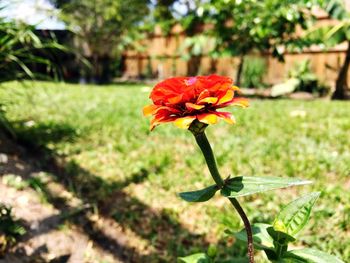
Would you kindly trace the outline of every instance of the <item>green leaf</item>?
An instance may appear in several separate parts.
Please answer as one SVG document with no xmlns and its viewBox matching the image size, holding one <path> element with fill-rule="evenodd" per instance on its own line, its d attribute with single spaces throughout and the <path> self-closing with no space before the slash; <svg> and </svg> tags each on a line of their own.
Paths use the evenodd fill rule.
<svg viewBox="0 0 350 263">
<path fill-rule="evenodd" d="M 286 245 L 290 242 L 292 242 L 296 240 L 294 237 L 284 232 L 276 230 L 273 226 L 272 226 L 267 229 L 268 234 L 271 236 L 274 241 L 281 245 Z"/>
<path fill-rule="evenodd" d="M 219 188 L 215 185 L 213 185 L 206 188 L 199 190 L 195 191 L 185 192 L 179 193 L 179 196 L 184 200 L 190 202 L 203 202 L 207 201 L 213 197 L 218 189 Z"/>
<path fill-rule="evenodd" d="M 182 257 L 178 258 L 178 262 L 185 263 L 210 263 L 211 261 L 211 259 L 204 253 L 195 253 L 197 254 L 188 255 L 190 256 Z"/>
<path fill-rule="evenodd" d="M 340 20 L 348 18 L 348 13 L 344 4 L 344 1 L 340 0 L 331 0 L 327 1 L 324 1 L 324 3 L 322 6 L 329 15 L 334 19 Z"/>
<path fill-rule="evenodd" d="M 304 196 L 293 201 L 283 208 L 277 216 L 275 220 L 274 225 L 275 230 L 281 231 L 293 236 L 299 232 L 307 223 L 309 220 L 312 208 L 320 194 L 319 192 L 315 192 Z"/>
<path fill-rule="evenodd" d="M 252 226 L 252 230 L 254 246 L 258 249 L 265 250 L 263 249 L 268 249 L 272 250 L 274 249 L 273 240 L 269 234 L 268 235 L 267 229 L 272 226 L 268 224 L 258 223 L 253 225 Z M 244 229 L 237 233 L 234 233 L 234 236 L 239 240 L 244 241 L 242 242 L 247 242 L 247 239 L 246 230 Z"/>
<path fill-rule="evenodd" d="M 308 263 L 306 260 L 297 258 L 284 258 L 278 262 L 282 263 Z"/>
<path fill-rule="evenodd" d="M 300 260 L 305 260 L 301 262 L 310 263 L 344 263 L 343 261 L 336 257 L 315 249 L 305 248 L 303 249 L 293 250 L 286 253 L 285 256 L 286 259 L 291 258 L 299 259 Z"/>
<path fill-rule="evenodd" d="M 313 183 L 310 181 L 303 180 L 292 178 L 270 177 L 261 177 L 246 176 L 242 177 L 236 177 L 226 180 L 225 184 L 221 191 L 221 194 L 226 197 L 235 198 L 241 196 L 245 196 L 261 192 L 282 188 L 299 185 L 303 185 Z"/>
</svg>

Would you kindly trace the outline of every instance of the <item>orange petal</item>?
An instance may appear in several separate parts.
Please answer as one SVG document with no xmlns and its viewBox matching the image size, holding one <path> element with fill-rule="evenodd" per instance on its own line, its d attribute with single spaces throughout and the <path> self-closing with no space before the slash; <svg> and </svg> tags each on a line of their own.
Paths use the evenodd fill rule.
<svg viewBox="0 0 350 263">
<path fill-rule="evenodd" d="M 197 102 L 197 104 L 202 104 L 206 103 L 213 104 L 217 102 L 218 100 L 218 98 L 214 97 L 207 97 L 203 99 L 202 99 Z"/>
<path fill-rule="evenodd" d="M 162 106 L 160 106 L 156 108 L 153 112 L 153 114 L 160 112 L 162 110 L 167 111 L 173 113 L 177 113 L 181 112 L 177 109 L 172 107 Z"/>
<path fill-rule="evenodd" d="M 232 100 L 234 96 L 234 91 L 230 89 L 229 89 L 223 97 L 221 97 L 217 104 L 218 105 L 226 103 Z"/>
<path fill-rule="evenodd" d="M 168 99 L 169 103 L 174 104 L 179 103 L 182 99 L 182 95 L 179 95 Z"/>
<path fill-rule="evenodd" d="M 148 105 L 144 107 L 143 110 L 143 115 L 145 116 L 149 116 L 153 114 L 157 108 L 157 106 L 153 105 Z"/>
<path fill-rule="evenodd" d="M 247 99 L 243 98 L 235 98 L 231 104 L 231 105 L 235 106 L 248 107 L 249 105 L 249 101 Z"/>
<path fill-rule="evenodd" d="M 160 124 L 161 124 L 161 118 L 155 118 L 151 120 L 150 130 L 152 131 L 154 128 Z"/>
<path fill-rule="evenodd" d="M 210 92 L 206 89 L 202 91 L 199 95 L 197 101 L 199 101 L 205 98 L 210 96 Z"/>
<path fill-rule="evenodd" d="M 201 114 L 197 115 L 197 118 L 200 122 L 208 124 L 216 124 L 218 120 L 217 116 L 216 114 L 208 113 L 203 113 L 205 114 Z"/>
<path fill-rule="evenodd" d="M 236 86 L 232 86 L 231 89 L 234 91 L 239 91 L 240 89 L 240 88 Z"/>
<path fill-rule="evenodd" d="M 225 121 L 230 124 L 235 124 L 236 122 L 234 116 L 229 112 L 216 112 L 216 115 L 223 119 Z"/>
<path fill-rule="evenodd" d="M 205 107 L 204 105 L 199 105 L 192 103 L 187 103 L 185 104 L 187 109 L 191 110 L 194 109 L 192 110 L 197 110 L 201 109 Z"/>
<path fill-rule="evenodd" d="M 174 122 L 175 125 L 180 128 L 184 129 L 188 129 L 190 125 L 196 118 L 195 116 L 186 116 L 188 117 L 177 118 Z"/>
<path fill-rule="evenodd" d="M 151 131 L 157 126 L 163 123 L 171 122 L 175 120 L 176 119 L 175 117 L 161 116 L 156 116 L 155 118 L 151 120 L 151 124 L 150 129 Z"/>
</svg>

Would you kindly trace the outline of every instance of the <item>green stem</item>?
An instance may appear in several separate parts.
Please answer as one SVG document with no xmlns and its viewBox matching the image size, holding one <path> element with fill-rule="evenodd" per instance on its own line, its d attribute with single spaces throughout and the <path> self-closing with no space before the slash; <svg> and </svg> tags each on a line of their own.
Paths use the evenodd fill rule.
<svg viewBox="0 0 350 263">
<path fill-rule="evenodd" d="M 215 182 L 219 188 L 223 188 L 224 182 L 219 173 L 214 155 L 214 154 L 211 147 L 209 142 L 204 132 L 203 132 L 196 135 L 195 136 L 196 141 L 200 148 L 205 158 L 207 165 L 212 176 Z"/>
<path fill-rule="evenodd" d="M 224 181 L 221 176 L 218 170 L 214 154 L 211 147 L 209 142 L 203 130 L 197 133 L 194 129 L 190 129 L 193 134 L 194 134 L 196 141 L 200 148 L 205 158 L 208 167 L 213 179 L 217 185 L 221 189 L 224 185 Z M 240 216 L 244 224 L 247 235 L 248 251 L 249 262 L 254 263 L 254 251 L 252 234 L 251 225 L 243 209 L 236 198 L 228 198 Z"/>
</svg>

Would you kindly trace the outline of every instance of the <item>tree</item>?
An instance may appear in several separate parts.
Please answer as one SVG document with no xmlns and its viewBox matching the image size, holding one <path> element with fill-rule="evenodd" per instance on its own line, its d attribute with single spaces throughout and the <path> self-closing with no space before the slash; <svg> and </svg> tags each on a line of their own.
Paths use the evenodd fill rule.
<svg viewBox="0 0 350 263">
<path fill-rule="evenodd" d="M 162 29 L 163 33 L 168 34 L 169 34 L 172 28 L 176 23 L 176 19 L 174 15 L 175 12 L 176 14 L 176 10 L 174 9 L 174 5 L 179 1 L 177 0 L 157 0 L 155 3 L 154 13 L 153 11 L 154 22 L 159 25 Z"/>
<path fill-rule="evenodd" d="M 92 76 L 92 80 L 99 83 L 108 82 L 112 75 L 113 68 L 126 46 L 130 45 L 139 35 L 142 22 L 149 12 L 148 0 L 141 1 L 137 0 L 83 0 L 51 0 L 61 11 L 60 17 L 75 34 L 75 46 L 91 64 L 91 71 L 89 72 Z"/>
<path fill-rule="evenodd" d="M 241 59 L 237 70 L 236 81 L 237 85 L 240 85 L 241 77 L 245 56 L 253 51 L 264 52 L 272 51 L 272 55 L 282 61 L 285 48 L 292 45 L 300 47 L 304 44 L 302 39 L 298 38 L 296 32 L 298 27 L 305 29 L 309 26 L 309 22 L 313 15 L 307 10 L 311 8 L 310 1 L 302 0 L 290 0 L 286 1 L 276 0 L 247 0 L 243 1 L 231 0 L 213 0 L 203 5 L 206 11 L 205 13 L 208 17 L 208 23 L 213 26 L 208 30 L 208 34 L 214 37 L 217 41 L 216 51 L 223 55 L 237 56 Z"/>
<path fill-rule="evenodd" d="M 171 32 L 172 27 L 176 24 L 180 24 L 182 26 L 183 32 L 186 38 L 178 51 L 181 57 L 187 61 L 187 75 L 193 76 L 198 74 L 202 58 L 204 54 L 206 44 L 205 37 L 203 34 L 203 28 L 205 24 L 206 15 L 203 14 L 203 4 L 207 2 L 206 0 L 157 0 L 154 13 L 155 21 L 162 29 L 164 34 L 167 35 Z"/>
<path fill-rule="evenodd" d="M 332 99 L 337 99 L 341 100 L 350 99 L 350 94 L 347 75 L 349 70 L 350 62 L 350 13 L 346 9 L 343 0 L 319 0 L 319 4 L 329 15 L 332 18 L 339 21 L 339 23 L 333 26 L 326 26 L 317 28 L 309 33 L 314 37 L 319 40 L 321 44 L 325 44 L 329 47 L 345 42 L 347 43 L 347 48 L 344 61 L 338 73 L 335 85 L 335 90 L 332 96 Z"/>
</svg>

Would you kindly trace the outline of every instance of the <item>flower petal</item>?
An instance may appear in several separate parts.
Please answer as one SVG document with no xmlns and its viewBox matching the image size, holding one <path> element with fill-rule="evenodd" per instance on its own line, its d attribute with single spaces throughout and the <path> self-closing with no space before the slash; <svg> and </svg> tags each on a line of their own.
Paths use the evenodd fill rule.
<svg viewBox="0 0 350 263">
<path fill-rule="evenodd" d="M 164 106 L 160 106 L 154 110 L 153 114 L 157 113 L 161 111 L 165 111 L 172 114 L 175 113 L 175 114 L 177 113 L 181 113 L 181 111 L 175 108 L 171 107 Z"/>
<path fill-rule="evenodd" d="M 235 106 L 240 106 L 245 108 L 249 106 L 249 101 L 247 99 L 243 98 L 235 98 L 231 101 L 233 102 L 229 104 Z"/>
<path fill-rule="evenodd" d="M 233 85 L 231 88 L 233 91 L 238 91 L 241 89 L 238 87 Z"/>
<path fill-rule="evenodd" d="M 175 117 L 160 116 L 156 116 L 155 118 L 151 120 L 151 124 L 150 129 L 151 131 L 157 126 L 162 123 L 165 123 L 174 121 L 177 118 Z"/>
<path fill-rule="evenodd" d="M 197 102 L 197 104 L 205 104 L 203 103 L 213 104 L 217 102 L 218 100 L 218 98 L 214 97 L 207 97 L 203 99 L 202 99 Z"/>
<path fill-rule="evenodd" d="M 195 116 L 186 116 L 188 117 L 177 118 L 174 122 L 175 125 L 180 128 L 187 129 L 188 129 L 190 125 L 196 118 Z"/>
<path fill-rule="evenodd" d="M 205 114 L 201 114 L 197 115 L 197 118 L 200 122 L 208 124 L 216 124 L 218 120 L 217 115 L 213 113 L 203 113 Z"/>
<path fill-rule="evenodd" d="M 169 98 L 168 97 L 168 102 L 172 104 L 174 104 L 179 103 L 182 99 L 182 94 L 180 94 L 180 95 Z"/>
<path fill-rule="evenodd" d="M 199 95 L 197 101 L 199 101 L 205 98 L 210 96 L 210 92 L 206 89 L 202 91 Z"/>
<path fill-rule="evenodd" d="M 228 102 L 232 100 L 234 96 L 234 91 L 230 89 L 228 90 L 227 90 L 226 94 L 222 97 L 220 99 L 217 103 L 217 105 L 220 105 Z"/>
<path fill-rule="evenodd" d="M 153 114 L 157 108 L 157 106 L 155 105 L 148 105 L 144 107 L 143 110 L 143 115 L 145 116 L 149 116 Z"/>
<path fill-rule="evenodd" d="M 233 115 L 229 112 L 216 112 L 215 114 L 221 118 L 225 121 L 230 124 L 235 124 L 236 122 L 236 121 Z"/>
<path fill-rule="evenodd" d="M 187 103 L 185 104 L 187 109 L 192 110 L 199 110 L 205 107 L 204 105 L 199 105 L 192 103 Z"/>
</svg>

